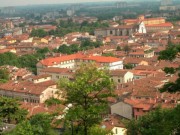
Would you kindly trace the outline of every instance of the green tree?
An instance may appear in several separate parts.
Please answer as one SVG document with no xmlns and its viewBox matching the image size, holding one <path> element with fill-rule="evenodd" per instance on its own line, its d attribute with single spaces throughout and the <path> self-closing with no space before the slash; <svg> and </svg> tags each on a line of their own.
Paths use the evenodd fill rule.
<svg viewBox="0 0 180 135">
<path fill-rule="evenodd" d="M 17 123 L 22 121 L 25 120 L 26 117 L 28 112 L 26 110 L 22 109 L 20 109 L 20 105 L 18 100 L 16 99 L 9 98 L 5 97 L 1 97 L 0 100 L 0 116 L 3 120 L 7 120 L 8 123 L 12 123 L 10 122 L 15 121 Z"/>
<path fill-rule="evenodd" d="M 44 37 L 48 35 L 48 33 L 42 29 L 33 29 L 30 35 L 32 37 L 40 37 L 40 38 Z"/>
<path fill-rule="evenodd" d="M 56 133 L 53 129 L 51 125 L 53 118 L 54 117 L 48 114 L 43 113 L 41 114 L 37 114 L 31 117 L 30 119 L 30 123 L 33 129 L 34 134 L 37 135 L 57 135 Z"/>
<path fill-rule="evenodd" d="M 101 121 L 101 114 L 105 113 L 107 110 L 107 98 L 112 95 L 112 91 L 113 85 L 110 79 L 108 72 L 104 70 L 97 69 L 97 67 L 93 64 L 86 64 L 88 65 L 83 65 L 76 71 L 75 76 L 76 79 L 72 82 L 66 82 L 66 84 L 61 84 L 60 82 L 60 87 L 65 89 L 67 93 L 67 104 L 72 104 L 72 107 L 70 107 L 67 114 L 66 115 L 66 120 L 77 122 L 79 126 L 77 127 L 82 127 L 80 128 L 84 130 L 82 134 L 87 135 L 90 128 L 94 126 L 95 124 L 99 124 Z"/>
<path fill-rule="evenodd" d="M 117 46 L 116 51 L 121 51 L 121 47 L 119 46 Z"/>
<path fill-rule="evenodd" d="M 111 132 L 107 130 L 102 128 L 103 127 L 96 126 L 94 126 L 90 128 L 90 135 L 112 135 L 110 134 Z"/>
<path fill-rule="evenodd" d="M 179 92 L 180 90 L 180 72 L 178 75 L 178 79 L 174 82 L 169 82 L 167 83 L 161 88 L 160 89 L 161 92 L 166 92 L 167 91 L 171 93 Z"/>
<path fill-rule="evenodd" d="M 71 50 L 70 47 L 64 44 L 58 48 L 58 52 L 60 52 L 64 54 L 71 54 Z"/>
<path fill-rule="evenodd" d="M 98 47 L 102 46 L 102 42 L 98 41 L 97 42 L 93 42 L 88 39 L 82 41 L 80 46 L 81 50 L 86 50 L 94 48 L 98 48 Z"/>
<path fill-rule="evenodd" d="M 7 69 L 0 69 L 0 82 L 5 82 L 9 80 L 9 73 Z"/>
<path fill-rule="evenodd" d="M 179 135 L 180 131 L 180 125 L 179 127 L 180 119 L 180 106 L 178 106 L 174 109 L 163 109 L 159 108 L 156 110 L 151 112 L 137 120 L 131 120 L 127 125 L 127 134 L 130 135 L 171 135 L 169 134 Z"/>
<path fill-rule="evenodd" d="M 45 103 L 47 106 L 55 105 L 60 104 L 61 104 L 61 101 L 59 99 L 55 98 L 52 97 L 52 98 L 46 100 Z"/>
<path fill-rule="evenodd" d="M 18 61 L 18 57 L 14 54 L 10 52 L 8 52 L 6 53 L 0 54 L 0 66 L 7 65 L 19 66 Z"/>
<path fill-rule="evenodd" d="M 177 50 L 173 47 L 169 47 L 168 49 L 161 51 L 159 55 L 158 60 L 170 60 L 171 61 L 175 59 L 177 54 Z"/>
<path fill-rule="evenodd" d="M 132 69 L 133 67 L 133 65 L 131 64 L 125 64 L 124 67 L 126 69 Z"/>
<path fill-rule="evenodd" d="M 44 59 L 47 53 L 50 53 L 50 51 L 48 47 L 44 47 L 46 48 L 41 48 L 43 49 L 38 48 L 36 54 L 34 56 L 39 59 Z"/>
<path fill-rule="evenodd" d="M 176 71 L 177 70 L 172 67 L 166 67 L 162 70 L 167 74 L 174 74 Z"/>
<path fill-rule="evenodd" d="M 123 50 L 128 54 L 130 52 L 131 48 L 127 45 L 125 46 L 124 46 Z"/>
<path fill-rule="evenodd" d="M 103 53 L 102 56 L 110 57 L 114 57 L 116 56 L 112 53 Z"/>
<path fill-rule="evenodd" d="M 79 51 L 80 50 L 79 45 L 75 44 L 71 44 L 73 45 L 70 45 L 71 53 L 75 53 Z"/>
<path fill-rule="evenodd" d="M 42 113 L 43 114 L 38 114 L 31 117 L 30 120 L 23 121 L 16 126 L 16 128 L 9 132 L 4 135 L 58 135 L 58 133 L 52 128 L 51 123 L 53 118 L 52 116 L 48 114 Z"/>
<path fill-rule="evenodd" d="M 20 123 L 16 126 L 16 128 L 11 131 L 7 133 L 4 134 L 7 135 L 35 135 L 33 131 L 33 128 L 29 121 L 24 121 Z"/>
</svg>

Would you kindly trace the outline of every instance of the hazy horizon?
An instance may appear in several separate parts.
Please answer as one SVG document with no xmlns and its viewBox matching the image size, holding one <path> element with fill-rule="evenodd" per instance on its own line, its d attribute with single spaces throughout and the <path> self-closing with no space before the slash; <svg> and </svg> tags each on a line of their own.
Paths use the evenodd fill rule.
<svg viewBox="0 0 180 135">
<path fill-rule="evenodd" d="M 113 1 L 123 1 L 121 0 L 9 0 L 3 1 L 5 0 L 0 0 L 1 4 L 0 7 L 14 6 L 18 6 L 31 5 L 47 4 L 56 4 L 71 3 L 75 3 L 90 2 L 102 2 L 106 1 L 106 2 L 110 1 L 108 2 Z M 127 0 L 123 0 L 125 1 Z"/>
</svg>

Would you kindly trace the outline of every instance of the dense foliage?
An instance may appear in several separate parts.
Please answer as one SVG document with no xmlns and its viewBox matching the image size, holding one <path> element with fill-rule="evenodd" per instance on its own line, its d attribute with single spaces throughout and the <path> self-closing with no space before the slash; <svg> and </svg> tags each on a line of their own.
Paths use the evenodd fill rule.
<svg viewBox="0 0 180 135">
<path fill-rule="evenodd" d="M 131 64 L 124 64 L 124 69 L 133 69 L 133 65 Z"/>
<path fill-rule="evenodd" d="M 47 106 L 58 105 L 56 104 L 61 104 L 61 101 L 59 99 L 55 98 L 52 97 L 52 98 L 46 100 L 45 103 Z"/>
<path fill-rule="evenodd" d="M 61 20 L 60 23 L 59 27 L 55 30 L 50 31 L 49 34 L 50 35 L 61 36 L 61 37 L 69 33 L 74 32 L 89 32 L 90 34 L 94 34 L 94 30 L 98 28 L 103 28 L 108 27 L 108 24 L 106 23 L 102 23 L 98 21 L 93 23 L 90 23 L 86 22 L 86 21 L 81 24 L 73 22 L 72 19 L 70 19 L 66 21 Z"/>
<path fill-rule="evenodd" d="M 9 73 L 7 69 L 0 69 L 0 83 L 3 83 L 9 80 Z"/>
<path fill-rule="evenodd" d="M 166 50 L 161 51 L 158 58 L 160 60 L 167 60 L 171 61 L 175 59 L 177 54 L 180 52 L 180 45 L 175 45 L 171 44 L 167 46 L 169 47 L 166 48 Z"/>
<path fill-rule="evenodd" d="M 60 46 L 57 50 L 53 50 L 56 52 L 59 52 L 65 54 L 71 54 L 75 53 L 79 51 L 88 50 L 88 49 L 97 48 L 101 46 L 103 44 L 101 42 L 97 41 L 98 42 L 93 42 L 89 40 L 84 40 L 80 43 L 82 44 L 80 45 L 73 44 L 69 46 L 65 45 Z"/>
<path fill-rule="evenodd" d="M 47 32 L 42 29 L 33 29 L 30 35 L 32 37 L 40 37 L 40 38 L 44 37 L 48 35 L 48 32 Z"/>
<path fill-rule="evenodd" d="M 137 120 L 132 120 L 127 124 L 128 134 L 129 135 L 171 135 L 171 134 L 175 135 L 179 135 L 180 133 L 180 106 L 178 106 L 174 109 L 162 109 L 158 108 L 157 110 L 151 112 Z"/>
<path fill-rule="evenodd" d="M 39 49 L 38 48 L 37 53 L 33 54 L 29 54 L 21 56 L 18 56 L 10 52 L 5 53 L 1 54 L 0 55 L 0 66 L 7 65 L 15 66 L 23 68 L 27 68 L 33 72 L 36 73 L 36 65 L 39 59 L 41 59 L 45 58 L 45 54 L 49 52 L 49 49 L 47 48 L 42 48 L 44 49 Z"/>
<path fill-rule="evenodd" d="M 9 123 L 13 122 L 18 123 L 24 120 L 25 120 L 26 116 L 28 112 L 26 110 L 22 109 L 20 109 L 20 104 L 18 100 L 16 99 L 9 98 L 5 97 L 1 97 L 0 100 L 0 117 L 3 121 L 7 121 Z"/>
<path fill-rule="evenodd" d="M 169 82 L 164 85 L 160 90 L 162 92 L 169 91 L 167 92 L 174 93 L 180 91 L 180 74 L 177 76 L 179 76 L 177 80 L 174 82 Z"/>
<path fill-rule="evenodd" d="M 167 74 L 174 74 L 176 71 L 176 69 L 172 67 L 166 67 L 162 70 Z"/>
<path fill-rule="evenodd" d="M 60 82 L 60 86 L 62 90 L 63 87 L 64 89 L 67 93 L 67 104 L 72 104 L 72 105 L 69 109 L 65 117 L 67 122 L 71 122 L 73 127 L 74 126 L 74 122 L 77 127 L 75 132 L 79 133 L 79 132 L 85 135 L 86 135 L 90 132 L 90 128 L 94 126 L 95 124 L 99 124 L 101 121 L 101 115 L 105 113 L 107 110 L 107 98 L 112 95 L 111 92 L 113 85 L 108 74 L 108 73 L 103 70 L 99 70 L 94 64 L 90 64 L 86 65 L 82 65 L 80 69 L 76 71 L 75 76 L 76 79 L 72 82 L 68 82 L 64 83 Z"/>
<path fill-rule="evenodd" d="M 38 114 L 31 117 L 30 120 L 26 120 L 18 124 L 15 129 L 10 132 L 5 134 L 6 135 L 58 135 L 58 133 L 52 128 L 51 123 L 53 119 L 53 117 L 52 116 L 48 114 L 42 113 L 43 114 Z"/>
<path fill-rule="evenodd" d="M 160 54 L 158 58 L 160 60 L 167 60 L 172 61 L 179 55 L 180 51 L 180 45 L 177 45 L 169 44 L 166 50 L 161 51 Z M 167 92 L 173 93 L 179 91 L 180 91 L 180 74 L 178 75 L 179 77 L 175 82 L 169 82 L 164 85 L 160 90 L 162 92 L 169 91 Z M 175 69 L 171 67 L 169 68 L 165 67 L 167 68 L 164 68 L 164 72 L 169 74 L 173 74 L 177 72 L 176 71 L 180 70 L 179 69 Z"/>
<path fill-rule="evenodd" d="M 109 57 L 114 57 L 116 56 L 112 53 L 103 53 L 102 56 Z"/>
</svg>

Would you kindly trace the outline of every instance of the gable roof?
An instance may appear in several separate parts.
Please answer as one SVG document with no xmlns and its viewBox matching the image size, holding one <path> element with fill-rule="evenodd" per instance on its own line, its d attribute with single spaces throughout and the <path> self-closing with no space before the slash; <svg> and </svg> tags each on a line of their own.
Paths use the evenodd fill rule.
<svg viewBox="0 0 180 135">
<path fill-rule="evenodd" d="M 58 64 L 60 64 L 62 62 L 67 61 L 80 59 L 81 60 L 90 60 L 100 63 L 109 63 L 116 62 L 121 60 L 120 58 L 112 57 L 98 56 L 88 55 L 88 56 L 81 53 L 79 53 L 75 54 L 69 55 L 57 57 L 53 57 L 41 60 L 40 63 L 46 66 L 52 66 Z"/>
</svg>

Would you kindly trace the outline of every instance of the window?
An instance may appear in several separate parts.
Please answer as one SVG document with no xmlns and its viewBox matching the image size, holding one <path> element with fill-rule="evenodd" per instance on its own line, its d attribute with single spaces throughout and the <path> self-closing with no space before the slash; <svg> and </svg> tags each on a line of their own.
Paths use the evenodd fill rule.
<svg viewBox="0 0 180 135">
<path fill-rule="evenodd" d="M 119 78 L 118 80 L 119 84 L 121 81 Z"/>
<path fill-rule="evenodd" d="M 137 112 L 139 112 L 139 108 L 137 108 Z"/>
<path fill-rule="evenodd" d="M 110 34 L 113 34 L 113 31 L 111 29 Z"/>
<path fill-rule="evenodd" d="M 59 79 L 59 76 L 56 76 L 57 79 Z"/>
</svg>

